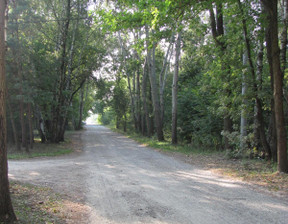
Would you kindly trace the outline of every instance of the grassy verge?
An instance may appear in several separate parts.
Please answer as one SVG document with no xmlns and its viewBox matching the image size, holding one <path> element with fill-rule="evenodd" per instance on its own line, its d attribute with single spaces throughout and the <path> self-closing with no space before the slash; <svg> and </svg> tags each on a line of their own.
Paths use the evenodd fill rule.
<svg viewBox="0 0 288 224">
<path fill-rule="evenodd" d="M 46 143 L 44 144 L 40 143 L 40 140 L 35 139 L 35 143 L 33 145 L 33 149 L 29 149 L 29 152 L 26 152 L 23 148 L 20 152 L 11 147 L 8 147 L 8 159 L 12 159 L 16 160 L 23 159 L 39 157 L 51 157 L 64 155 L 73 152 L 79 148 L 79 147 L 73 139 L 79 137 L 79 132 L 73 131 L 68 131 L 66 135 L 66 139 L 65 141 L 58 144 Z"/>
<path fill-rule="evenodd" d="M 197 154 L 206 155 L 223 154 L 223 152 L 216 151 L 214 150 L 210 150 L 198 148 L 194 148 L 189 145 L 183 144 L 172 145 L 169 141 L 165 141 L 159 142 L 155 137 L 151 137 L 151 138 L 143 136 L 134 132 L 125 132 L 121 130 L 117 129 L 113 126 L 109 125 L 111 126 L 106 126 L 110 129 L 115 132 L 121 133 L 122 134 L 146 146 L 153 147 L 151 148 L 162 150 L 160 151 L 174 152 L 178 152 L 186 155 Z"/>
<path fill-rule="evenodd" d="M 67 198 L 67 196 L 63 197 L 59 194 L 56 194 L 52 189 L 45 187 L 40 187 L 29 184 L 19 183 L 21 182 L 10 181 L 10 188 L 13 207 L 18 220 L 16 224 L 35 224 L 41 223 L 45 224 L 84 223 L 84 217 L 87 217 L 87 207 L 79 202 L 74 202 Z M 67 140 L 63 143 L 59 144 L 43 144 L 36 142 L 33 150 L 31 150 L 29 154 L 10 151 L 9 154 L 9 158 L 19 159 L 32 158 L 30 157 L 55 156 L 62 155 L 67 153 L 81 151 L 82 147 L 81 137 L 81 132 L 77 131 L 78 132 L 68 132 L 66 136 Z"/>
<path fill-rule="evenodd" d="M 48 188 L 38 187 L 31 185 L 27 184 L 23 184 L 16 182 L 11 182 L 10 187 L 14 210 L 16 214 L 18 220 L 16 223 L 22 224 L 39 223 L 47 223 L 45 224 L 59 223 L 60 224 L 65 223 L 65 215 L 62 211 L 64 206 L 63 201 L 60 196 L 54 193 Z"/>
<path fill-rule="evenodd" d="M 267 190 L 280 193 L 281 194 L 288 195 L 288 175 L 286 174 L 277 172 L 277 167 L 275 163 L 260 159 L 232 159 L 226 156 L 226 153 L 222 151 L 209 150 L 194 148 L 188 145 L 173 145 L 169 142 L 160 142 L 153 138 L 149 138 L 133 133 L 124 133 L 123 131 L 107 126 L 112 130 L 120 133 L 140 143 L 171 155 L 171 156 L 180 158 L 186 162 L 202 167 L 202 168 L 211 170 L 219 174 L 247 182 L 261 187 Z"/>
</svg>

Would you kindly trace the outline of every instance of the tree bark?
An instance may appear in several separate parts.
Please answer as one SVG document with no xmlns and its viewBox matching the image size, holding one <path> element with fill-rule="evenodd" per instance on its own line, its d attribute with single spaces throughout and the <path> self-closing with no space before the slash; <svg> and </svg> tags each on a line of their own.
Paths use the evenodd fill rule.
<svg viewBox="0 0 288 224">
<path fill-rule="evenodd" d="M 213 38 L 215 42 L 216 47 L 220 48 L 221 56 L 220 54 L 221 59 L 225 53 L 226 49 L 226 44 L 223 40 L 224 32 L 223 14 L 222 9 L 222 4 L 223 3 L 219 2 L 216 5 L 216 17 L 213 9 L 213 5 L 212 4 L 209 10 L 210 14 L 210 22 L 212 33 Z M 224 113 L 224 119 L 223 117 L 224 123 L 224 132 L 228 133 L 228 134 L 232 132 L 233 130 L 233 122 L 230 116 L 229 111 L 229 105 L 226 105 L 227 109 Z M 229 150 L 230 149 L 230 145 L 228 137 L 224 136 L 224 144 L 225 150 Z M 225 61 L 221 60 L 223 70 L 224 71 L 226 70 L 228 66 L 226 65 Z M 226 89 L 226 93 L 229 97 L 231 91 Z M 227 76 L 229 75 L 228 73 Z"/>
<path fill-rule="evenodd" d="M 142 123 L 142 134 L 145 135 L 145 132 L 148 137 L 150 137 L 151 136 L 150 127 L 149 115 L 147 103 L 147 67 L 147 57 L 146 60 L 144 64 L 143 72 L 142 83 L 142 89 L 141 87 L 142 93 L 142 102 L 143 106 Z M 145 128 L 146 126 L 146 130 Z"/>
<path fill-rule="evenodd" d="M 275 121 L 277 141 L 278 165 L 278 171 L 287 173 L 288 171 L 287 152 L 287 148 L 286 131 L 284 114 L 283 105 L 283 78 L 281 70 L 280 51 L 278 41 L 278 11 L 277 7 L 278 1 L 276 0 L 261 0 L 264 6 L 265 10 L 267 14 L 267 21 L 268 23 L 267 28 L 269 31 L 267 41 L 267 48 L 270 47 L 271 56 L 272 60 L 270 61 L 269 65 L 272 70 L 273 78 L 273 92 L 275 115 Z"/>
<path fill-rule="evenodd" d="M 80 90 L 79 105 L 79 118 L 78 123 L 76 129 L 77 130 L 81 130 L 82 126 L 83 109 L 84 105 L 84 85 Z"/>
<path fill-rule="evenodd" d="M 281 45 L 280 57 L 281 63 L 281 69 L 283 76 L 286 68 L 286 61 L 287 43 L 287 38 L 288 20 L 288 0 L 282 0 L 282 16 L 283 26 L 280 37 Z"/>
<path fill-rule="evenodd" d="M 165 106 L 164 98 L 164 94 L 166 83 L 168 71 L 168 69 L 167 69 L 169 66 L 173 52 L 174 42 L 174 32 L 171 36 L 169 45 L 165 56 L 163 62 L 161 71 L 159 75 L 159 83 L 160 95 L 159 93 L 160 101 L 160 105 L 161 123 L 164 124 Z"/>
<path fill-rule="evenodd" d="M 10 116 L 10 118 L 13 134 L 14 141 L 17 151 L 21 151 L 21 145 L 19 143 L 19 137 L 15 122 L 13 113 L 11 107 L 10 102 L 11 101 L 7 100 L 7 104 Z"/>
<path fill-rule="evenodd" d="M 5 57 L 6 47 L 5 38 L 6 20 L 5 16 L 7 7 L 7 0 L 0 0 L 0 222 L 8 223 L 17 220 L 13 209 L 11 200 L 10 196 L 8 175 L 7 152 L 7 142 L 6 137 L 7 139 L 6 118 L 6 89 L 5 66 Z"/>
<path fill-rule="evenodd" d="M 247 92 L 247 76 L 246 72 L 243 72 L 242 77 L 242 91 L 241 93 L 243 98 L 242 103 L 242 105 L 245 107 L 241 110 L 240 129 L 240 149 L 242 152 L 245 148 L 245 142 L 246 144 L 245 138 L 247 135 L 247 110 L 246 112 L 247 99 L 245 99 Z M 247 66 L 247 60 L 248 62 L 247 53 L 246 51 L 243 55 L 243 65 L 246 66 Z"/>
<path fill-rule="evenodd" d="M 247 57 L 253 82 L 253 89 L 255 100 L 256 111 L 257 127 L 259 131 L 261 143 L 263 148 L 266 155 L 265 155 L 268 160 L 271 160 L 272 155 L 271 154 L 271 150 L 267 141 L 267 140 L 265 132 L 264 121 L 262 107 L 262 103 L 259 97 L 258 91 L 260 90 L 259 86 L 257 84 L 257 80 L 255 68 L 252 58 L 252 56 L 250 38 L 249 39 L 247 24 L 243 9 L 242 4 L 240 0 L 238 0 L 239 9 L 240 9 L 242 17 L 242 25 L 244 36 L 246 49 L 247 53 Z"/>
<path fill-rule="evenodd" d="M 148 49 L 150 48 L 149 33 L 148 27 L 146 25 L 146 39 L 147 37 L 146 44 L 147 56 L 148 68 L 148 72 L 150 80 L 151 90 L 153 106 L 154 117 L 154 121 L 157 134 L 158 141 L 162 141 L 164 140 L 163 127 L 163 123 L 161 119 L 161 112 L 159 99 L 159 95 L 156 78 L 156 73 L 155 68 L 156 70 L 155 59 L 155 54 L 156 44 L 152 42 L 152 49 Z"/>
<path fill-rule="evenodd" d="M 176 49 L 175 47 L 176 52 L 175 59 L 175 66 L 173 79 L 172 90 L 172 144 L 176 144 L 178 143 L 177 134 L 177 104 L 178 86 L 178 82 L 179 66 L 181 47 L 181 32 L 179 32 L 176 44 Z"/>
<path fill-rule="evenodd" d="M 29 143 L 30 149 L 33 149 L 34 138 L 33 131 L 33 124 L 32 119 L 33 115 L 32 112 L 31 103 L 29 103 L 28 106 L 28 116 L 29 132 Z"/>
</svg>

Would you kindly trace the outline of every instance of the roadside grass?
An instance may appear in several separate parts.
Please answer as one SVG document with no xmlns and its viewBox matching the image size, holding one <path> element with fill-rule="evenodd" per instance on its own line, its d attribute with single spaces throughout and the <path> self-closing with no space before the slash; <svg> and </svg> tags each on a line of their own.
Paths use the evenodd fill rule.
<svg viewBox="0 0 288 224">
<path fill-rule="evenodd" d="M 237 180 L 241 180 L 258 186 L 263 189 L 278 193 L 283 195 L 288 196 L 288 174 L 280 173 L 277 170 L 277 164 L 272 162 L 261 159 L 247 159 L 249 158 L 236 159 L 229 157 L 225 151 L 214 150 L 194 147 L 189 145 L 182 144 L 176 145 L 172 145 L 169 141 L 160 142 L 154 137 L 150 138 L 141 136 L 140 134 L 129 132 L 125 132 L 112 126 L 106 126 L 114 131 L 122 134 L 144 145 L 158 150 L 174 157 L 178 157 L 188 163 L 199 166 L 205 169 L 208 169 L 214 172 Z"/>
<path fill-rule="evenodd" d="M 45 143 L 45 144 L 41 143 L 40 139 L 35 138 L 34 140 L 33 149 L 29 149 L 29 152 L 26 152 L 25 149 L 20 150 L 22 151 L 18 151 L 12 146 L 8 146 L 8 159 L 17 160 L 32 158 L 41 157 L 52 157 L 64 155 L 72 153 L 75 149 L 75 145 L 73 141 L 73 138 L 78 135 L 78 132 L 74 131 L 67 131 L 66 135 L 65 136 L 65 141 L 58 144 L 49 143 Z"/>
<path fill-rule="evenodd" d="M 52 192 L 51 189 L 43 187 L 37 187 L 29 184 L 25 184 L 17 182 L 11 182 L 10 185 L 11 196 L 15 213 L 17 217 L 17 221 L 14 223 L 21 224 L 42 223 L 49 224 L 56 223 L 62 224 L 66 223 L 65 219 L 65 215 L 63 212 L 64 205 L 63 201 L 59 195 Z"/>
<path fill-rule="evenodd" d="M 32 224 L 37 223 L 50 224 L 79 223 L 83 223 L 83 217 L 87 217 L 87 208 L 83 205 L 77 202 L 73 202 L 68 199 L 63 197 L 59 194 L 55 193 L 51 188 L 46 187 L 42 187 L 10 180 L 10 189 L 13 207 L 18 220 L 14 224 Z M 82 152 L 81 131 L 69 131 L 66 135 L 66 141 L 59 144 L 43 144 L 36 140 L 33 148 L 30 153 L 20 152 L 22 153 L 16 152 L 10 149 L 7 156 L 11 159 L 23 159 L 35 157 L 58 156 L 73 152 Z"/>
<path fill-rule="evenodd" d="M 8 159 L 20 160 L 23 159 L 39 157 L 51 157 L 63 155 L 71 153 L 73 151 L 72 149 L 67 147 L 67 143 L 53 144 L 49 143 L 45 144 L 39 143 L 34 143 L 33 149 L 29 149 L 29 152 L 25 152 L 25 150 L 19 151 L 21 152 L 14 150 L 8 150 Z"/>
<path fill-rule="evenodd" d="M 196 148 L 186 144 L 179 144 L 175 145 L 171 144 L 171 140 L 170 143 L 168 140 L 162 141 L 161 142 L 157 140 L 155 136 L 150 137 L 146 137 L 141 135 L 134 132 L 125 132 L 122 130 L 117 129 L 113 126 L 111 125 L 106 126 L 113 131 L 116 132 L 120 133 L 146 146 L 163 151 L 172 152 L 178 152 L 187 155 L 197 154 L 204 155 L 214 155 L 223 154 L 223 152 L 213 150 L 209 149 L 201 148 L 198 147 Z"/>
</svg>

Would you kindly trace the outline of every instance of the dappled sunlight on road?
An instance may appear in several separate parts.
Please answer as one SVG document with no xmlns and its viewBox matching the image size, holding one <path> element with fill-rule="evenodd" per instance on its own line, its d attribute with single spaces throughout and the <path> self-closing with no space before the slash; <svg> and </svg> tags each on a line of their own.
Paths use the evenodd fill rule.
<svg viewBox="0 0 288 224">
<path fill-rule="evenodd" d="M 81 137 L 84 145 L 83 153 L 77 156 L 60 159 L 21 161 L 11 161 L 10 173 L 9 178 L 30 182 L 50 187 L 56 191 L 69 196 L 76 203 L 81 203 L 87 207 L 89 211 L 86 218 L 87 223 L 116 224 L 156 223 L 161 224 L 173 224 L 177 223 L 186 224 L 196 223 L 207 224 L 215 223 L 226 224 L 250 223 L 283 223 L 287 224 L 288 214 L 288 205 L 286 201 L 258 192 L 248 187 L 243 182 L 238 182 L 215 175 L 211 172 L 186 163 L 178 159 L 161 154 L 156 150 L 150 149 L 104 127 L 99 125 L 87 125 Z"/>
</svg>

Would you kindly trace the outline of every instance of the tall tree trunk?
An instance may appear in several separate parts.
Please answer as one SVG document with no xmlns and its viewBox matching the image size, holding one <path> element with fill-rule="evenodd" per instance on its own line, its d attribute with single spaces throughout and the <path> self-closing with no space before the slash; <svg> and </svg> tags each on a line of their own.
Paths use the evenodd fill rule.
<svg viewBox="0 0 288 224">
<path fill-rule="evenodd" d="M 275 115 L 275 121 L 277 138 L 278 168 L 278 172 L 288 172 L 287 149 L 286 129 L 285 124 L 283 105 L 283 78 L 281 70 L 280 55 L 280 51 L 278 41 L 278 11 L 277 7 L 278 1 L 276 0 L 261 0 L 264 6 L 267 16 L 268 23 L 267 27 L 269 31 L 269 38 L 267 38 L 267 48 L 271 47 L 270 48 L 271 56 L 272 59 L 269 65 L 273 72 L 273 81 L 274 83 L 273 88 L 273 92 Z"/>
<path fill-rule="evenodd" d="M 143 74 L 142 81 L 142 102 L 143 106 L 142 123 L 142 134 L 145 135 L 145 132 L 148 137 L 152 136 L 151 135 L 150 128 L 149 114 L 147 102 L 147 66 L 147 57 L 146 60 L 144 64 Z M 146 126 L 146 130 L 145 128 Z"/>
<path fill-rule="evenodd" d="M 271 160 L 272 155 L 271 154 L 271 150 L 267 141 L 265 131 L 264 125 L 264 121 L 262 109 L 262 103 L 259 97 L 258 91 L 260 90 L 259 86 L 257 86 L 257 79 L 256 74 L 255 67 L 253 63 L 252 56 L 250 39 L 248 33 L 247 23 L 246 19 L 244 15 L 244 11 L 240 0 L 238 0 L 239 9 L 240 9 L 242 17 L 243 32 L 244 34 L 246 49 L 247 53 L 247 57 L 253 82 L 253 88 L 255 100 L 256 110 L 257 128 L 259 128 L 259 131 L 261 143 L 264 150 L 268 159 Z"/>
<path fill-rule="evenodd" d="M 13 136 L 15 144 L 17 151 L 21 151 L 21 145 L 19 143 L 19 137 L 15 122 L 14 117 L 14 115 L 11 108 L 10 102 L 11 101 L 7 100 L 7 104 L 10 116 L 11 126 L 12 126 Z"/>
<path fill-rule="evenodd" d="M 21 57 L 19 53 L 16 56 L 17 73 L 20 84 L 19 94 L 21 98 L 19 103 L 20 105 L 20 112 L 19 117 L 20 115 L 21 129 L 21 137 L 22 143 L 21 141 L 22 147 L 24 147 L 27 153 L 29 150 L 27 142 L 27 135 L 25 117 L 24 104 L 23 85 L 23 77 L 22 68 Z M 19 35 L 18 26 L 17 27 L 16 34 L 18 43 L 20 43 Z"/>
<path fill-rule="evenodd" d="M 275 162 L 278 160 L 277 151 L 277 133 L 276 129 L 275 112 L 274 98 L 272 96 L 271 99 L 271 114 L 269 123 L 269 127 L 268 131 L 269 135 L 269 143 L 272 153 L 272 157 Z M 270 32 L 271 32 L 269 28 L 266 29 L 266 35 L 265 33 L 266 39 L 267 57 L 269 65 L 271 65 L 273 64 L 272 57 L 272 52 L 270 36 Z M 273 70 L 273 66 L 269 66 L 271 88 L 273 91 L 274 87 Z"/>
<path fill-rule="evenodd" d="M 166 83 L 168 73 L 168 69 L 171 59 L 173 53 L 174 43 L 174 33 L 172 33 L 170 40 L 169 46 L 168 46 L 165 57 L 164 57 L 161 71 L 159 75 L 159 86 L 160 108 L 161 122 L 164 126 L 165 105 L 164 98 L 164 94 Z"/>
<path fill-rule="evenodd" d="M 258 92 L 262 90 L 262 82 L 263 66 L 264 48 L 264 39 L 262 38 L 260 38 L 258 45 L 259 49 L 257 55 L 257 68 L 256 75 L 257 73 L 256 80 L 258 88 Z M 258 113 L 258 109 L 255 101 L 254 110 L 254 119 L 253 117 L 254 122 L 254 126 L 253 130 L 254 136 L 254 145 L 258 150 L 260 147 L 260 138 L 259 121 Z M 269 145 L 268 140 L 266 141 Z M 269 144 L 270 149 L 271 151 L 271 148 Z"/>
<path fill-rule="evenodd" d="M 137 124 L 138 130 L 137 130 L 140 134 L 142 126 L 141 119 L 141 113 L 140 106 L 141 108 L 141 103 L 140 99 L 141 97 L 140 92 L 141 94 L 140 81 L 140 70 L 138 67 L 137 71 L 136 84 L 137 89 L 136 92 L 136 102 L 137 100 L 136 107 Z"/>
<path fill-rule="evenodd" d="M 242 152 L 245 148 L 245 142 L 246 144 L 245 138 L 247 135 L 247 110 L 246 112 L 247 99 L 245 99 L 247 92 L 247 75 L 245 71 L 242 75 L 242 91 L 241 93 L 243 98 L 242 103 L 244 107 L 241 111 L 240 130 L 240 149 Z M 243 65 L 246 66 L 247 66 L 248 62 L 248 58 L 247 53 L 246 51 L 243 55 Z"/>
<path fill-rule="evenodd" d="M 146 44 L 147 56 L 148 68 L 148 72 L 150 80 L 151 90 L 153 106 L 154 117 L 154 121 L 157 134 L 158 141 L 162 141 L 164 140 L 163 127 L 163 123 L 161 119 L 161 114 L 159 98 L 159 94 L 157 85 L 156 74 L 155 53 L 156 45 L 154 42 L 152 48 L 152 49 L 153 50 L 149 49 L 150 44 L 149 37 L 149 31 L 147 25 L 146 28 L 146 39 L 147 37 Z"/>
<path fill-rule="evenodd" d="M 224 29 L 223 14 L 222 7 L 222 3 L 217 1 L 216 6 L 216 17 L 213 9 L 213 5 L 212 4 L 209 10 L 210 14 L 210 22 L 212 33 L 212 34 L 216 47 L 218 47 L 220 51 L 221 62 L 223 70 L 224 72 L 230 66 L 226 64 L 226 62 L 222 60 L 222 59 L 226 52 L 226 44 L 224 41 Z M 233 130 L 233 122 L 229 113 L 229 104 L 227 104 L 226 107 L 227 108 L 224 112 L 224 119 L 223 117 L 224 123 L 224 131 L 228 134 L 232 132 Z M 231 148 L 230 145 L 229 140 L 227 136 L 224 136 L 224 146 L 227 151 Z M 229 90 L 225 90 L 225 94 L 230 97 L 231 91 L 231 90 L 227 89 Z M 224 79 L 230 76 L 229 72 L 227 72 L 227 77 L 223 77 L 223 80 Z"/>
<path fill-rule="evenodd" d="M 30 149 L 33 149 L 33 143 L 34 139 L 33 132 L 33 124 L 32 119 L 33 115 L 32 112 L 31 103 L 29 103 L 28 106 L 28 116 L 29 132 L 29 141 Z"/>
<path fill-rule="evenodd" d="M 281 45 L 280 55 L 281 65 L 281 70 L 283 74 L 283 76 L 286 68 L 286 61 L 287 43 L 287 38 L 288 20 L 288 0 L 282 0 L 282 10 L 281 17 L 282 15 L 283 26 L 280 37 Z"/>
<path fill-rule="evenodd" d="M 37 128 L 41 139 L 41 143 L 45 143 L 46 141 L 45 130 L 45 126 L 44 122 L 45 123 L 40 110 L 39 111 L 39 107 L 36 105 L 35 109 L 36 108 L 37 117 L 36 115 L 37 124 Z"/>
<path fill-rule="evenodd" d="M 0 222 L 8 223 L 17 220 L 13 209 L 11 200 L 10 196 L 8 175 L 7 152 L 7 142 L 6 137 L 7 139 L 6 118 L 6 89 L 5 66 L 5 58 L 6 44 L 5 38 L 6 20 L 5 16 L 7 7 L 7 0 L 0 0 Z"/>
<path fill-rule="evenodd" d="M 84 99 L 84 85 L 80 90 L 79 105 L 79 118 L 78 123 L 76 129 L 76 130 L 80 130 L 82 127 L 82 119 L 83 115 Z"/>
<path fill-rule="evenodd" d="M 138 129 L 137 125 L 136 106 L 134 95 L 135 95 L 135 75 L 136 71 L 134 71 L 132 80 L 133 88 L 133 90 L 131 86 L 131 75 L 129 70 L 127 67 L 126 57 L 127 57 L 126 53 L 125 53 L 126 51 L 121 35 L 120 31 L 118 31 L 118 36 L 119 42 L 121 49 L 122 59 L 123 57 L 122 62 L 127 79 L 129 93 L 131 104 L 131 111 L 133 119 L 135 131 L 136 130 Z"/>
<path fill-rule="evenodd" d="M 60 28 L 61 32 L 61 41 L 60 39 L 61 45 L 61 52 L 59 72 L 59 79 L 57 83 L 56 91 L 54 95 L 55 106 L 53 106 L 52 111 L 53 114 L 52 119 L 52 123 L 49 136 L 51 135 L 50 140 L 55 143 L 59 143 L 62 139 L 62 133 L 63 131 L 61 129 L 65 120 L 62 115 L 65 113 L 65 109 L 63 112 L 63 108 L 65 108 L 65 99 L 64 92 L 67 86 L 66 78 L 65 78 L 67 70 L 67 56 L 68 34 L 69 30 L 71 15 L 71 0 L 66 0 L 68 1 L 64 4 L 65 10 L 65 18 L 63 21 L 62 27 Z"/>
<path fill-rule="evenodd" d="M 179 66 L 181 47 L 181 32 L 179 32 L 176 44 L 175 66 L 173 79 L 172 90 L 172 144 L 176 144 L 178 143 L 177 134 L 177 104 L 178 86 L 178 82 Z"/>
</svg>

